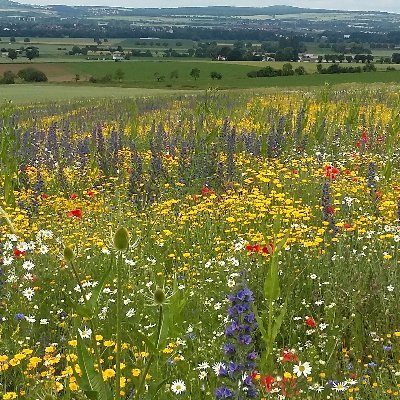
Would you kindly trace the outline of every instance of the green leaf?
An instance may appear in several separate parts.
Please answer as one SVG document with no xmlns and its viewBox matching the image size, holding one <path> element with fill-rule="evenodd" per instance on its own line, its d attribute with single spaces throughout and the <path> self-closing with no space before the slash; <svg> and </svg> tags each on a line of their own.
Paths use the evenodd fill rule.
<svg viewBox="0 0 400 400">
<path fill-rule="evenodd" d="M 155 353 L 159 352 L 155 344 L 151 341 L 149 337 L 142 333 L 137 330 L 132 323 L 125 322 L 123 325 L 129 325 L 129 333 L 128 335 L 131 340 L 133 343 L 138 342 L 144 342 L 147 346 L 149 351 Z"/>
<path fill-rule="evenodd" d="M 86 318 L 91 318 L 93 317 L 93 313 L 91 309 L 85 305 L 76 303 L 73 299 L 68 296 L 65 299 L 67 304 L 80 316 Z"/>
<path fill-rule="evenodd" d="M 287 232 L 283 238 L 276 244 L 274 251 L 275 254 L 277 254 L 282 250 L 286 243 L 290 235 L 290 231 L 287 231 Z"/>
<path fill-rule="evenodd" d="M 275 235 L 276 235 L 280 232 L 281 228 L 282 215 L 276 215 L 273 222 L 273 231 Z"/>
<path fill-rule="evenodd" d="M 274 342 L 279 332 L 283 322 L 285 316 L 287 311 L 287 299 L 286 299 L 282 308 L 279 314 L 275 319 L 274 323 L 273 324 L 271 335 L 271 341 Z"/>
<path fill-rule="evenodd" d="M 84 391 L 84 392 L 86 396 L 89 400 L 97 400 L 99 399 L 98 392 L 92 391 Z"/>
<path fill-rule="evenodd" d="M 86 347 L 78 331 L 77 340 L 77 351 L 78 361 L 80 368 L 82 372 L 82 376 L 80 380 L 80 386 L 81 388 L 89 399 L 100 400 L 111 400 L 112 398 L 99 372 L 95 370 L 94 363 L 93 359 Z"/>
<path fill-rule="evenodd" d="M 278 299 L 280 294 L 280 290 L 278 270 L 278 260 L 275 254 L 271 256 L 271 261 L 264 282 L 264 294 L 265 298 L 271 301 Z"/>
<path fill-rule="evenodd" d="M 159 348 L 165 344 L 169 336 L 179 336 L 181 332 L 182 328 L 182 321 L 184 313 L 184 309 L 186 305 L 188 300 L 188 296 L 186 291 L 183 291 L 177 288 L 179 285 L 176 277 L 174 281 L 173 288 L 174 294 L 169 298 L 168 302 L 163 307 L 164 312 L 163 319 L 163 323 L 160 337 Z"/>
<path fill-rule="evenodd" d="M 87 303 L 88 307 L 89 306 L 93 313 L 94 313 L 97 304 L 100 296 L 105 284 L 108 277 L 109 276 L 112 269 L 112 265 L 111 262 L 108 268 L 107 268 L 102 277 L 99 283 L 92 291 L 92 295 L 90 299 Z"/>
<path fill-rule="evenodd" d="M 252 307 L 253 311 L 255 315 L 256 320 L 258 325 L 258 329 L 260 330 L 262 337 L 262 338 L 266 343 L 268 340 L 268 338 L 266 329 L 265 329 L 262 317 L 259 315 L 258 310 L 255 304 L 253 302 Z"/>
<path fill-rule="evenodd" d="M 166 383 L 169 380 L 165 379 L 159 382 L 154 382 L 150 384 L 149 383 L 149 388 L 148 393 L 151 399 L 153 399 L 158 398 L 157 394 Z"/>
<path fill-rule="evenodd" d="M 384 175 L 386 179 L 386 180 L 390 180 L 392 175 L 392 165 L 390 160 L 388 160 L 385 166 L 384 171 Z"/>
</svg>

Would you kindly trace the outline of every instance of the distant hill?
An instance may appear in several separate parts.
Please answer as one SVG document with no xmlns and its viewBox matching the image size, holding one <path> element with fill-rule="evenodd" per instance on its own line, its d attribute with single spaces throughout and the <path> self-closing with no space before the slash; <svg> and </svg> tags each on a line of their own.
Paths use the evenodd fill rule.
<svg viewBox="0 0 400 400">
<path fill-rule="evenodd" d="M 0 8 L 3 10 L 10 9 L 14 10 L 20 8 L 34 10 L 38 13 L 51 14 L 61 17 L 97 16 L 98 17 L 109 15 L 132 16 L 146 16 L 150 17 L 169 16 L 198 16 L 233 17 L 263 15 L 274 16 L 278 15 L 303 14 L 309 13 L 314 14 L 346 13 L 347 14 L 352 12 L 340 10 L 317 9 L 296 7 L 284 5 L 277 5 L 265 7 L 244 7 L 222 6 L 196 7 L 178 7 L 174 8 L 170 7 L 160 8 L 133 8 L 119 7 L 97 6 L 79 6 L 59 5 L 37 6 L 23 4 L 9 0 L 0 0 Z M 389 14 L 386 12 L 373 12 L 373 14 Z"/>
<path fill-rule="evenodd" d="M 150 16 L 157 15 L 199 15 L 222 16 L 242 16 L 265 15 L 279 15 L 305 13 L 331 13 L 339 11 L 320 9 L 312 9 L 281 5 L 276 6 L 260 7 L 244 7 L 222 6 L 196 7 L 159 8 L 129 8 L 129 10 L 138 15 Z"/>
<path fill-rule="evenodd" d="M 8 0 L 0 0 L 0 8 L 5 9 L 25 8 L 24 9 L 31 7 L 31 6 Z"/>
</svg>

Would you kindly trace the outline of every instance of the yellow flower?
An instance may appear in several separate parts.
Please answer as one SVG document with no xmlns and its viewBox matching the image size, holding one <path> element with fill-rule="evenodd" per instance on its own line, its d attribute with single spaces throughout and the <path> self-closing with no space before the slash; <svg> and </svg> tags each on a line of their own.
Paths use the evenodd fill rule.
<svg viewBox="0 0 400 400">
<path fill-rule="evenodd" d="M 131 371 L 133 376 L 136 377 L 138 377 L 140 375 L 141 371 L 140 369 L 136 368 L 135 369 L 131 369 L 133 370 Z"/>
<path fill-rule="evenodd" d="M 17 397 L 17 393 L 13 392 L 7 392 L 3 395 L 2 399 L 5 400 L 9 400 L 16 399 Z"/>
<path fill-rule="evenodd" d="M 114 377 L 116 373 L 113 369 L 107 369 L 103 371 L 103 380 L 107 380 Z"/>
</svg>

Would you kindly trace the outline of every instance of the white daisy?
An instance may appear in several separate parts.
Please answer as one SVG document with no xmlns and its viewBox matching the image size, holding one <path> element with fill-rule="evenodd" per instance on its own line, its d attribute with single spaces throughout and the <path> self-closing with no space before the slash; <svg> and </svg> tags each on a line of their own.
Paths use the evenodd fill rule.
<svg viewBox="0 0 400 400">
<path fill-rule="evenodd" d="M 205 370 L 209 368 L 210 366 L 208 362 L 203 362 L 199 364 L 198 365 L 197 369 L 201 370 Z"/>
<path fill-rule="evenodd" d="M 31 288 L 27 288 L 22 291 L 23 296 L 27 298 L 30 302 L 31 301 L 35 293 L 33 289 Z"/>
<path fill-rule="evenodd" d="M 298 365 L 294 365 L 293 369 L 293 373 L 297 375 L 297 377 L 299 377 L 303 375 L 306 377 L 311 373 L 312 369 L 312 368 L 309 363 L 310 362 L 304 362 L 306 363 L 299 362 L 299 364 Z"/>
<path fill-rule="evenodd" d="M 130 318 L 134 316 L 136 311 L 134 310 L 136 309 L 132 308 L 128 310 L 126 314 L 127 317 Z"/>
<path fill-rule="evenodd" d="M 348 389 L 347 382 L 333 382 L 332 386 L 332 390 L 337 391 L 346 391 Z"/>
<path fill-rule="evenodd" d="M 212 367 L 214 371 L 215 375 L 219 376 L 221 368 L 225 368 L 225 364 L 221 363 L 223 362 L 218 362 L 216 363 L 212 366 Z"/>
<path fill-rule="evenodd" d="M 173 382 L 171 386 L 171 391 L 175 394 L 181 394 L 185 392 L 186 390 L 186 386 L 183 380 L 177 380 Z"/>
<path fill-rule="evenodd" d="M 82 339 L 89 339 L 91 337 L 92 331 L 90 328 L 85 327 L 85 329 L 83 331 L 78 328 L 79 333 Z"/>
<path fill-rule="evenodd" d="M 29 260 L 28 260 L 24 261 L 24 262 L 22 266 L 24 270 L 25 269 L 27 271 L 31 271 L 35 266 L 33 262 Z"/>
</svg>

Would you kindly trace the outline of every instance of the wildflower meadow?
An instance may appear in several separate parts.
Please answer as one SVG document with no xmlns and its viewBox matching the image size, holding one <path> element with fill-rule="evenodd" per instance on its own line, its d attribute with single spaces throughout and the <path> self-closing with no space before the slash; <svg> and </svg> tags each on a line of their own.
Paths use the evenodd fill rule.
<svg viewBox="0 0 400 400">
<path fill-rule="evenodd" d="M 208 91 L 198 95 L 136 99 L 82 101 L 19 107 L 7 103 L 0 106 L 1 145 L 0 150 L 0 399 L 196 400 L 247 399 L 393 399 L 400 394 L 399 244 L 400 240 L 400 96 L 393 88 L 334 90 L 327 86 L 319 91 L 291 91 L 256 95 Z"/>
</svg>

